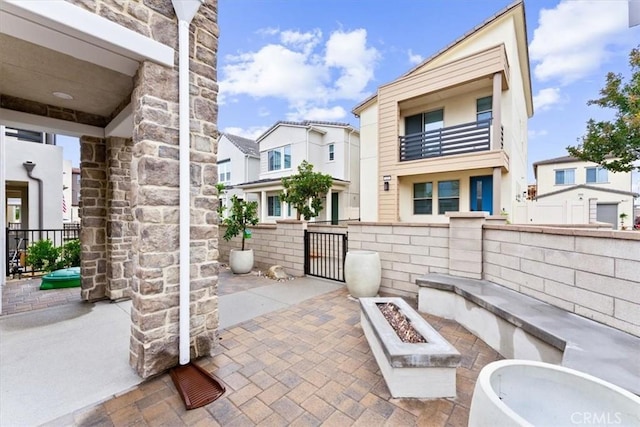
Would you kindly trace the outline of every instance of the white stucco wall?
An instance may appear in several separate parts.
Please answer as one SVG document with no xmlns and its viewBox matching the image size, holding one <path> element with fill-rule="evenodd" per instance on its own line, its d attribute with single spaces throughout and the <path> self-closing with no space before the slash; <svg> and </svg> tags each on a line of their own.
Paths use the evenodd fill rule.
<svg viewBox="0 0 640 427">
<path fill-rule="evenodd" d="M 378 168 L 378 105 L 377 101 L 360 113 L 360 191 L 360 217 L 362 221 L 369 222 L 374 222 L 378 220 L 378 191 L 379 187 Z"/>
<path fill-rule="evenodd" d="M 66 207 L 66 212 L 63 212 L 63 222 L 71 222 L 73 218 L 78 219 L 78 217 L 73 217 L 72 206 L 72 162 L 69 160 L 63 160 L 63 191 L 64 199 Z"/>
<path fill-rule="evenodd" d="M 28 225 L 30 229 L 39 229 L 39 205 L 38 182 L 29 177 L 23 165 L 24 162 L 30 161 L 36 164 L 32 172 L 33 176 L 42 179 L 43 212 L 42 225 L 43 229 L 61 229 L 63 220 L 62 209 L 63 179 L 63 166 L 62 147 L 57 146 L 11 140 L 6 139 L 6 181 L 28 182 Z"/>
<path fill-rule="evenodd" d="M 556 191 L 575 185 L 585 184 L 595 187 L 632 192 L 632 174 L 629 172 L 619 172 L 615 173 L 607 170 L 607 182 L 603 183 L 586 183 L 586 172 L 587 168 L 599 166 L 595 163 L 591 162 L 575 161 L 577 162 L 567 162 L 552 164 L 538 165 L 537 170 L 537 194 L 540 195 Z M 575 183 L 568 185 L 555 185 L 555 171 L 562 169 L 575 169 Z"/>
</svg>

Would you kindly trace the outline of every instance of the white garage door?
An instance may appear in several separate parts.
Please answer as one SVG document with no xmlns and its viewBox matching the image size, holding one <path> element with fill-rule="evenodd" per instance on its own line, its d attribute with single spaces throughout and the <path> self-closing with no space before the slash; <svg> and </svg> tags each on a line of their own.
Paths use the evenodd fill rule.
<svg viewBox="0 0 640 427">
<path fill-rule="evenodd" d="M 610 223 L 613 225 L 613 229 L 618 229 L 618 204 L 597 204 L 597 221 L 600 222 Z"/>
</svg>

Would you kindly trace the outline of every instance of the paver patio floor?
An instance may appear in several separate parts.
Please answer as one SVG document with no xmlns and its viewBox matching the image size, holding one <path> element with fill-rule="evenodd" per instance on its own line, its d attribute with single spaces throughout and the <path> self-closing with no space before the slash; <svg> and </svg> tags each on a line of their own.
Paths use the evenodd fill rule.
<svg viewBox="0 0 640 427">
<path fill-rule="evenodd" d="M 132 425 L 147 426 L 249 426 L 254 425 L 277 426 L 346 426 L 351 425 L 374 426 L 383 425 L 466 426 L 473 388 L 480 369 L 488 363 L 502 358 L 495 351 L 455 322 L 423 315 L 462 355 L 462 365 L 457 372 L 457 398 L 433 400 L 395 399 L 391 397 L 361 329 L 359 304 L 347 298 L 346 287 L 305 301 L 297 305 L 261 316 L 220 332 L 220 344 L 214 356 L 200 359 L 197 363 L 220 378 L 227 388 L 226 393 L 216 401 L 204 407 L 187 411 L 168 374 L 163 374 L 99 405 L 82 409 L 54 421 L 47 425 L 116 426 Z"/>
</svg>

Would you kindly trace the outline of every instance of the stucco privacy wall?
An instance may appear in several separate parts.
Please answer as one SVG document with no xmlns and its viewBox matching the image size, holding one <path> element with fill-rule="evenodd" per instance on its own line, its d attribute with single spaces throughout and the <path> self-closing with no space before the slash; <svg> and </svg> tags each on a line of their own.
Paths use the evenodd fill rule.
<svg viewBox="0 0 640 427">
<path fill-rule="evenodd" d="M 542 300 L 569 311 L 636 335 L 640 337 L 640 233 L 628 231 L 624 232 L 548 228 L 544 227 L 504 226 L 484 225 L 484 275 L 486 279 Z"/>
<path fill-rule="evenodd" d="M 130 295 L 133 303 L 130 363 L 143 378 L 151 376 L 178 364 L 179 276 L 179 141 L 178 50 L 177 21 L 171 0 L 69 0 L 69 2 L 174 49 L 176 61 L 171 68 L 148 61 L 141 63 L 133 80 L 131 103 L 134 128 L 131 140 L 83 138 L 82 188 L 83 218 L 83 278 L 83 298 L 88 300 L 106 297 L 115 298 Z M 217 311 L 218 237 L 215 184 L 217 180 L 216 152 L 217 128 L 217 106 L 216 57 L 218 41 L 217 0 L 206 0 L 190 24 L 190 154 L 190 219 L 191 223 L 190 314 L 191 358 L 210 355 L 217 341 L 218 316 Z M 89 203 L 95 203 L 95 210 L 88 210 Z M 85 199 L 85 190 L 95 197 Z"/>
</svg>

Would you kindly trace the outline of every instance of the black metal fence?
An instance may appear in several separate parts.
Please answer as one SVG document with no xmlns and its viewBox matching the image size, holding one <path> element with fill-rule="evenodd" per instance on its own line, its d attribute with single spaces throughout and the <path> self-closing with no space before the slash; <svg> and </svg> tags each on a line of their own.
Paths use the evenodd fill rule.
<svg viewBox="0 0 640 427">
<path fill-rule="evenodd" d="M 347 234 L 305 231 L 304 239 L 305 247 L 305 274 L 308 275 L 344 282 L 344 266 L 348 243 L 348 239 Z"/>
<path fill-rule="evenodd" d="M 61 247 L 70 240 L 79 239 L 80 235 L 80 224 L 64 224 L 62 229 L 24 229 L 6 228 L 6 272 L 7 276 L 20 276 L 26 273 L 34 273 L 40 271 L 26 264 L 26 255 L 30 244 L 42 240 L 50 240 L 55 247 Z"/>
</svg>

